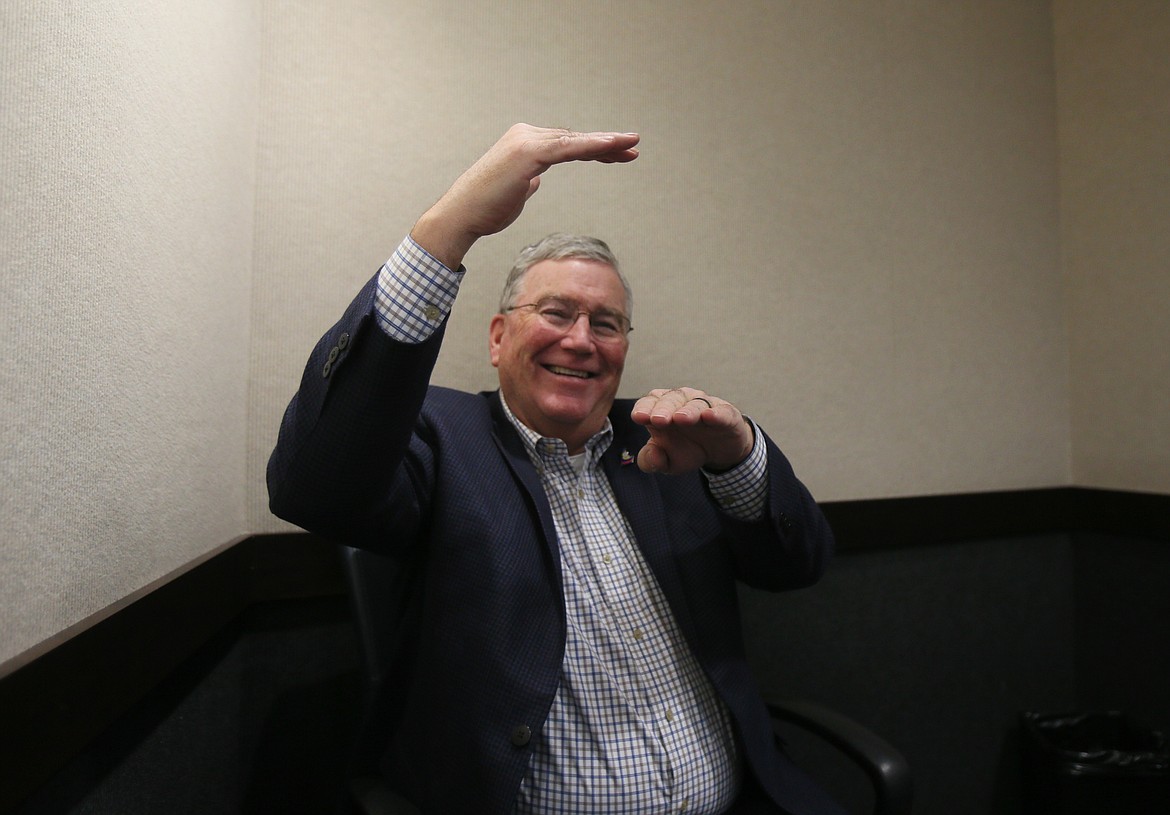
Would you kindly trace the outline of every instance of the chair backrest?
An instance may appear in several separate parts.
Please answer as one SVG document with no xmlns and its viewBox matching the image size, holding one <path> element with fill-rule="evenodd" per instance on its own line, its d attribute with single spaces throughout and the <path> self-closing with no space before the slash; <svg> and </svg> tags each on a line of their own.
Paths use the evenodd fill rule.
<svg viewBox="0 0 1170 815">
<path fill-rule="evenodd" d="M 353 757 L 355 772 L 373 772 L 385 746 L 385 738 L 399 714 L 407 690 L 397 683 L 409 673 L 409 664 L 413 659 L 421 581 L 415 579 L 415 569 L 389 557 L 342 545 L 340 551 L 363 658 L 365 686 L 364 707 Z"/>
</svg>

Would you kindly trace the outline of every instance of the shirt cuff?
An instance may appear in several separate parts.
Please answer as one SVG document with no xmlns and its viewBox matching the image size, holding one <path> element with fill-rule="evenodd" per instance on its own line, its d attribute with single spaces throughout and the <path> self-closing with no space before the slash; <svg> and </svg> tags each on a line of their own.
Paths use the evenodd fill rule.
<svg viewBox="0 0 1170 815">
<path fill-rule="evenodd" d="M 744 461 L 727 471 L 718 473 L 702 471 L 708 480 L 710 492 L 723 511 L 738 520 L 748 522 L 760 520 L 763 516 L 766 507 L 768 487 L 767 470 L 767 452 L 762 432 L 755 422 L 748 418 L 753 430 L 755 440 L 752 450 Z"/>
<path fill-rule="evenodd" d="M 405 343 L 416 344 L 426 341 L 443 323 L 449 315 L 466 269 L 462 266 L 453 272 L 422 248 L 408 235 L 378 272 L 375 299 L 375 316 L 380 327 L 391 338 Z"/>
</svg>

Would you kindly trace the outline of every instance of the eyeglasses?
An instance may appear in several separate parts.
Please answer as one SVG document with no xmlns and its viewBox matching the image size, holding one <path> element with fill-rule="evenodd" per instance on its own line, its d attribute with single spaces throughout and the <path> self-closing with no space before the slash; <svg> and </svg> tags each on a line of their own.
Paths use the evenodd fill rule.
<svg viewBox="0 0 1170 815">
<path fill-rule="evenodd" d="M 512 306 L 504 310 L 508 312 L 519 309 L 533 309 L 543 322 L 553 329 L 567 333 L 576 323 L 581 314 L 586 314 L 593 337 L 600 341 L 611 342 L 622 340 L 632 329 L 629 319 L 622 313 L 604 308 L 593 311 L 585 310 L 575 301 L 559 297 L 546 297 L 537 302 Z"/>
</svg>

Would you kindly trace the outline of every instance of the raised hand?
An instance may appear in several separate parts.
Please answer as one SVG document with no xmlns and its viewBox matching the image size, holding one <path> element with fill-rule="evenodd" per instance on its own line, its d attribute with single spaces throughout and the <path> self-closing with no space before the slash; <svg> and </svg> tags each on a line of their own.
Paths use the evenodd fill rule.
<svg viewBox="0 0 1170 815">
<path fill-rule="evenodd" d="M 678 474 L 692 471 L 701 467 L 714 471 L 727 470 L 742 462 L 751 452 L 754 442 L 754 433 L 750 424 L 732 403 L 694 388 L 685 387 L 670 389 L 654 389 L 637 401 L 632 411 L 633 420 L 649 429 L 650 439 L 638 454 L 638 465 L 643 471 Z"/>
<path fill-rule="evenodd" d="M 595 161 L 605 163 L 625 163 L 637 158 L 638 134 L 602 132 L 581 133 L 562 129 L 541 128 L 525 124 L 515 124 L 486 153 L 461 175 L 446 193 L 416 223 L 411 234 L 415 241 L 453 270 L 460 265 L 465 254 L 478 238 L 501 231 L 515 221 L 540 184 L 541 175 L 554 165 L 574 161 Z"/>
</svg>

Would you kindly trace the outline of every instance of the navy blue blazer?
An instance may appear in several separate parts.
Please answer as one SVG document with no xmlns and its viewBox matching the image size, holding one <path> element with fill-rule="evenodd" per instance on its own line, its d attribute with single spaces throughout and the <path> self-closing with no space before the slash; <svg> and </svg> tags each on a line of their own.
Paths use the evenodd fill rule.
<svg viewBox="0 0 1170 815">
<path fill-rule="evenodd" d="M 417 574 L 409 657 L 393 680 L 401 691 L 392 721 L 384 772 L 392 786 L 430 815 L 508 815 L 557 688 L 566 629 L 558 546 L 551 511 L 536 471 L 494 393 L 471 394 L 428 385 L 444 329 L 419 346 L 393 342 L 375 324 L 372 279 L 316 347 L 285 415 L 267 473 L 272 512 L 321 536 L 391 555 Z M 835 803 L 778 750 L 765 707 L 746 664 L 735 582 L 776 590 L 810 585 L 821 576 L 833 547 L 832 533 L 817 506 L 771 439 L 767 443 L 769 480 L 766 518 L 756 523 L 738 522 L 718 510 L 700 473 L 672 476 L 643 473 L 632 460 L 649 436 L 630 418 L 631 402 L 619 399 L 610 414 L 616 436 L 601 463 L 636 539 L 697 658 L 730 711 L 747 767 L 775 803 L 794 815 L 840 813 Z"/>
</svg>

